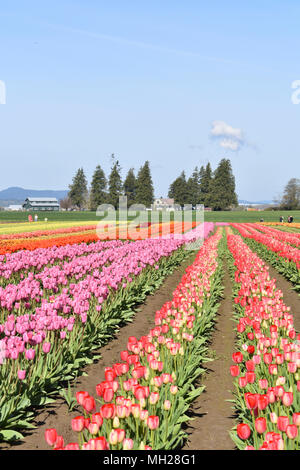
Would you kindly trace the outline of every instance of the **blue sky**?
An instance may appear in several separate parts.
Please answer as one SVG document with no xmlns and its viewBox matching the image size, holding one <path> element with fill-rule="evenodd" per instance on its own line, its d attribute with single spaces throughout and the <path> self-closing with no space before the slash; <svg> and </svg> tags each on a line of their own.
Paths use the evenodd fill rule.
<svg viewBox="0 0 300 470">
<path fill-rule="evenodd" d="M 195 166 L 205 165 L 209 160 L 214 170 L 222 158 L 230 158 L 236 181 L 236 188 L 239 198 L 253 200 L 272 199 L 281 193 L 290 177 L 300 177 L 299 138 L 300 106 L 292 103 L 292 82 L 300 79 L 300 34 L 299 30 L 300 2 L 296 0 L 225 1 L 177 0 L 152 1 L 135 0 L 15 1 L 1 1 L 0 18 L 0 79 L 6 86 L 6 104 L 0 104 L 0 153 L 1 159 L 0 190 L 12 185 L 35 189 L 67 189 L 77 169 L 82 166 L 90 182 L 95 166 L 100 164 L 108 176 L 112 152 L 119 159 L 124 177 L 131 166 L 138 170 L 145 160 L 150 161 L 156 196 L 166 196 L 171 182 L 184 170 L 189 177 Z"/>
</svg>

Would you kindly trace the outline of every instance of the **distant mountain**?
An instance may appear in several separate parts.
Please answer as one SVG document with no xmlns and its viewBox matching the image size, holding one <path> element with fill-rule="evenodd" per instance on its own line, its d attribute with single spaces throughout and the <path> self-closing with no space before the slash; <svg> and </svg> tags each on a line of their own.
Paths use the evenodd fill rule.
<svg viewBox="0 0 300 470">
<path fill-rule="evenodd" d="M 274 203 L 275 202 L 270 200 L 254 201 L 256 202 L 252 201 L 244 200 L 238 200 L 239 204 L 244 205 L 273 205 Z"/>
<path fill-rule="evenodd" d="M 11 204 L 22 204 L 27 197 L 54 197 L 60 200 L 66 197 L 69 191 L 65 190 L 36 190 L 26 189 L 19 187 L 10 187 L 6 189 L 1 191 L 0 192 L 0 204 L 2 207 L 6 207 Z"/>
</svg>

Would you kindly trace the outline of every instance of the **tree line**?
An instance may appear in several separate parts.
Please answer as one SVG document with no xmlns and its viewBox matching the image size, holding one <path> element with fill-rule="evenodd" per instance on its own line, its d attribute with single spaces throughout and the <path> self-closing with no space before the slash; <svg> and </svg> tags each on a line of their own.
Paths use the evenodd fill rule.
<svg viewBox="0 0 300 470">
<path fill-rule="evenodd" d="M 112 154 L 112 164 L 109 176 L 107 178 L 101 166 L 97 165 L 92 177 L 90 188 L 88 186 L 88 182 L 85 174 L 83 168 L 78 169 L 69 187 L 69 192 L 67 197 L 61 201 L 61 207 L 65 209 L 75 208 L 82 209 L 88 209 L 95 212 L 100 204 L 109 204 L 113 206 L 117 209 L 120 196 L 127 196 L 127 202 L 128 206 L 134 204 L 142 204 L 149 208 L 154 200 L 154 190 L 149 161 L 146 161 L 140 168 L 136 176 L 133 168 L 130 168 L 124 181 L 122 181 L 121 172 L 121 167 L 119 162 Z"/>
<path fill-rule="evenodd" d="M 283 195 L 281 197 L 279 201 L 275 201 L 278 205 L 277 209 L 280 210 L 300 210 L 300 179 L 296 178 L 291 178 L 286 185 L 284 189 Z"/>
<path fill-rule="evenodd" d="M 117 209 L 120 196 L 127 196 L 127 203 L 129 208 L 132 204 L 141 204 L 150 208 L 154 201 L 154 190 L 149 161 L 143 163 L 136 176 L 133 168 L 129 169 L 126 178 L 122 182 L 120 162 L 112 155 L 112 165 L 108 178 L 99 164 L 97 166 L 92 177 L 90 188 L 88 188 L 88 183 L 83 168 L 78 169 L 69 188 L 68 197 L 61 201 L 61 207 L 67 209 L 72 207 L 94 211 L 102 204 L 110 204 Z M 184 171 L 169 185 L 168 197 L 174 199 L 174 204 L 181 206 L 188 205 L 196 206 L 201 204 L 214 210 L 227 210 L 238 205 L 237 196 L 235 190 L 235 179 L 229 159 L 222 159 L 216 169 L 212 170 L 210 163 L 205 166 L 196 167 L 188 179 Z"/>
<path fill-rule="evenodd" d="M 196 167 L 191 176 L 187 179 L 184 171 L 173 181 L 169 188 L 168 196 L 174 199 L 174 203 L 183 206 L 189 204 L 193 206 L 200 204 L 217 211 L 224 210 L 228 210 L 238 205 L 238 201 L 235 189 L 235 178 L 233 174 L 230 160 L 226 159 L 222 159 L 216 169 L 213 172 L 210 163 L 207 163 L 206 167 L 202 166 L 200 168 Z"/>
</svg>

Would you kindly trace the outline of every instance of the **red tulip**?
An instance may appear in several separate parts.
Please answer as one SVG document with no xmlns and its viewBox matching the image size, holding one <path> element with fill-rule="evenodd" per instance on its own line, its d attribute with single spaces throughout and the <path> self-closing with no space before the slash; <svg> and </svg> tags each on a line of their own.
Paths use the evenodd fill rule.
<svg viewBox="0 0 300 470">
<path fill-rule="evenodd" d="M 298 429 L 296 425 L 294 424 L 288 424 L 286 428 L 286 433 L 289 439 L 295 439 L 297 437 L 298 433 Z"/>
<path fill-rule="evenodd" d="M 129 450 L 133 449 L 134 443 L 132 439 L 126 438 L 125 438 L 123 442 L 123 450 Z"/>
<path fill-rule="evenodd" d="M 44 432 L 45 439 L 48 444 L 48 445 L 53 446 L 55 443 L 57 439 L 57 433 L 56 429 L 52 428 L 48 428 L 50 429 L 46 429 L 45 434 Z"/>
<path fill-rule="evenodd" d="M 278 371 L 278 369 L 277 364 L 270 364 L 269 367 L 269 373 L 272 375 L 277 375 Z"/>
<path fill-rule="evenodd" d="M 257 402 L 258 398 L 257 394 L 247 393 L 245 393 L 245 397 L 246 405 L 248 409 L 255 409 L 257 406 Z"/>
<path fill-rule="evenodd" d="M 263 434 L 266 430 L 267 427 L 266 420 L 264 417 L 260 417 L 255 420 L 255 427 L 256 431 L 260 434 Z"/>
<path fill-rule="evenodd" d="M 77 402 L 81 405 L 83 404 L 83 400 L 87 397 L 89 396 L 88 392 L 84 391 L 81 391 L 76 393 L 76 398 Z"/>
<path fill-rule="evenodd" d="M 237 377 L 240 373 L 239 366 L 237 365 L 232 365 L 230 368 L 230 372 L 233 377 Z"/>
<path fill-rule="evenodd" d="M 258 407 L 259 410 L 263 410 L 268 406 L 269 402 L 268 396 L 266 395 L 259 395 L 257 403 Z"/>
<path fill-rule="evenodd" d="M 266 353 L 263 355 L 264 363 L 267 364 L 271 364 L 273 359 L 272 354 L 270 353 Z"/>
<path fill-rule="evenodd" d="M 297 363 L 293 362 L 289 362 L 287 365 L 289 373 L 296 373 L 297 371 Z"/>
<path fill-rule="evenodd" d="M 85 398 L 84 397 L 82 404 L 83 408 L 89 413 L 94 410 L 96 406 L 94 398 L 90 396 L 89 396 Z"/>
<path fill-rule="evenodd" d="M 255 365 L 253 361 L 254 360 L 249 360 L 245 362 L 246 367 L 247 371 L 252 372 L 256 371 L 255 370 Z"/>
<path fill-rule="evenodd" d="M 236 363 L 241 363 L 243 360 L 243 354 L 240 352 L 236 352 L 232 354 L 232 360 Z"/>
<path fill-rule="evenodd" d="M 268 387 L 268 380 L 266 379 L 260 379 L 259 381 L 259 385 L 261 389 L 267 389 Z"/>
<path fill-rule="evenodd" d="M 293 412 L 293 423 L 298 426 L 300 426 L 300 414 L 299 412 L 295 412 L 294 414 Z"/>
<path fill-rule="evenodd" d="M 96 423 L 97 423 L 99 427 L 101 427 L 103 423 L 103 419 L 101 415 L 101 413 L 95 413 L 92 415 L 91 422 Z"/>
<path fill-rule="evenodd" d="M 71 443 L 67 444 L 64 448 L 64 450 L 80 450 L 79 445 L 76 443 Z"/>
<path fill-rule="evenodd" d="M 256 374 L 253 372 L 246 372 L 245 375 L 247 382 L 251 384 L 255 382 L 256 378 Z"/>
<path fill-rule="evenodd" d="M 112 404 L 105 404 L 101 406 L 100 411 L 101 414 L 104 419 L 110 419 L 115 417 L 116 413 L 116 405 Z"/>
<path fill-rule="evenodd" d="M 241 376 L 241 378 L 240 376 L 238 380 L 239 386 L 239 387 L 243 388 L 246 387 L 246 386 L 248 382 L 247 383 L 247 378 L 243 376 Z"/>
<path fill-rule="evenodd" d="M 74 432 L 80 432 L 84 429 L 85 425 L 85 418 L 82 416 L 77 416 L 71 420 L 71 426 Z"/>
<path fill-rule="evenodd" d="M 95 422 L 90 422 L 88 426 L 88 432 L 89 430 L 90 434 L 95 435 L 98 433 L 99 429 L 99 425 Z"/>
<path fill-rule="evenodd" d="M 129 357 L 129 352 L 126 350 L 122 351 L 121 350 L 120 356 L 122 361 L 127 361 L 128 355 Z"/>
<path fill-rule="evenodd" d="M 237 434 L 240 439 L 247 440 L 249 437 L 251 433 L 251 431 L 249 425 L 245 423 L 241 423 L 237 425 Z"/>
<path fill-rule="evenodd" d="M 59 435 L 58 434 L 56 441 L 55 440 L 54 450 L 62 450 L 64 446 L 64 441 L 63 436 Z"/>
<path fill-rule="evenodd" d="M 106 369 L 105 367 L 105 379 L 106 381 L 110 381 L 112 382 L 116 376 L 116 375 L 115 371 L 111 368 L 107 367 Z"/>
<path fill-rule="evenodd" d="M 277 426 L 279 431 L 283 431 L 285 432 L 287 427 L 289 424 L 289 420 L 288 416 L 279 416 L 277 422 Z"/>
<path fill-rule="evenodd" d="M 157 428 L 158 428 L 159 424 L 159 417 L 157 416 L 148 416 L 147 423 L 147 427 L 148 425 L 149 429 L 153 430 Z"/>
<path fill-rule="evenodd" d="M 284 392 L 282 396 L 282 403 L 286 406 L 291 406 L 291 405 L 293 402 L 293 392 Z"/>
<path fill-rule="evenodd" d="M 108 387 L 104 389 L 103 394 L 103 400 L 107 403 L 112 401 L 114 396 L 114 392 L 113 388 L 109 387 Z"/>
</svg>

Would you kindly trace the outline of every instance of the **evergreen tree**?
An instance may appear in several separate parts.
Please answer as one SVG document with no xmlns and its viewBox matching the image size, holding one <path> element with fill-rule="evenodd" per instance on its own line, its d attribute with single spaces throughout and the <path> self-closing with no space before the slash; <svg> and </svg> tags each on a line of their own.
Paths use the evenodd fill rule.
<svg viewBox="0 0 300 470">
<path fill-rule="evenodd" d="M 72 183 L 69 187 L 70 191 L 69 190 L 68 196 L 74 205 L 81 209 L 84 207 L 87 201 L 88 192 L 87 187 L 87 180 L 84 173 L 83 168 L 80 168 L 77 172 L 72 181 Z"/>
<path fill-rule="evenodd" d="M 201 203 L 200 186 L 199 176 L 199 172 L 198 167 L 196 167 L 187 182 L 187 204 L 191 204 L 192 206 L 196 206 L 196 205 Z"/>
<path fill-rule="evenodd" d="M 284 193 L 281 201 L 280 208 L 286 210 L 296 210 L 300 208 L 300 180 L 296 178 L 291 178 L 293 179 L 290 179 L 286 186 L 284 190 Z"/>
<path fill-rule="evenodd" d="M 200 168 L 201 179 L 200 184 L 200 188 L 201 200 L 205 207 L 209 207 L 210 205 L 210 198 L 211 186 L 213 179 L 213 175 L 210 163 L 208 162 L 205 169 L 201 166 L 202 170 Z"/>
<path fill-rule="evenodd" d="M 103 170 L 99 164 L 96 168 L 92 179 L 90 193 L 90 210 L 96 211 L 98 206 L 106 202 L 107 200 L 107 192 L 106 194 L 107 181 Z"/>
<path fill-rule="evenodd" d="M 199 179 L 199 198 L 200 204 L 204 204 L 205 196 L 205 182 L 203 186 L 203 182 L 205 177 L 205 169 L 203 165 L 200 167 L 198 179 Z"/>
<path fill-rule="evenodd" d="M 146 207 L 150 207 L 154 200 L 154 192 L 152 179 L 150 170 L 149 161 L 146 161 L 139 171 L 137 176 L 136 183 L 136 203 L 145 205 Z"/>
<path fill-rule="evenodd" d="M 230 160 L 226 159 L 222 159 L 219 164 L 213 175 L 213 179 L 210 185 L 210 191 L 208 199 L 208 203 L 213 210 L 228 210 L 233 206 L 237 206 L 238 204 L 237 196 L 235 192 L 235 179 L 233 174 L 231 165 Z"/>
<path fill-rule="evenodd" d="M 129 207 L 136 202 L 136 189 L 137 183 L 133 168 L 130 168 L 128 172 L 124 182 L 123 189 L 124 195 L 127 196 L 127 203 L 128 207 Z"/>
<path fill-rule="evenodd" d="M 117 159 L 116 161 L 113 154 L 112 156 L 112 163 L 111 172 L 109 177 L 108 188 L 108 200 L 107 202 L 112 205 L 117 209 L 119 202 L 119 198 L 122 194 L 122 189 L 121 168 Z"/>
<path fill-rule="evenodd" d="M 180 176 L 173 181 L 169 188 L 168 197 L 174 199 L 174 203 L 179 205 L 182 206 L 189 203 L 188 200 L 188 190 L 185 172 L 183 171 Z"/>
</svg>

